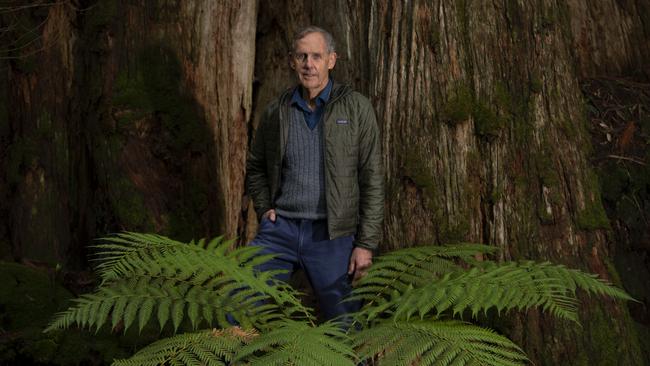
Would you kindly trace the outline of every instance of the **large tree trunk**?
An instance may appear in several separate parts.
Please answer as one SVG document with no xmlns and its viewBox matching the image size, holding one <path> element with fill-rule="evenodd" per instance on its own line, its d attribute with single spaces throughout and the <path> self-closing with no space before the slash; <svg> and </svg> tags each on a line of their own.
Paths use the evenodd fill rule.
<svg viewBox="0 0 650 366">
<path fill-rule="evenodd" d="M 77 8 L 69 2 L 18 4 L 10 11 L 3 10 L 2 22 L 11 32 L 3 33 L 7 43 L 2 92 L 8 95 L 2 108 L 9 106 L 7 118 L 2 117 L 2 165 L 7 173 L 2 179 L 3 238 L 10 242 L 14 257 L 78 265 L 84 261 L 84 248 L 94 237 L 121 230 L 157 231 L 185 241 L 222 233 L 234 237 L 242 225 L 242 204 L 247 125 L 251 112 L 256 6 L 255 2 L 199 2 L 100 1 L 79 3 Z"/>
<path fill-rule="evenodd" d="M 417 244 L 467 241 L 487 243 L 500 247 L 499 258 L 549 260 L 617 279 L 605 233 L 610 226 L 602 204 L 597 176 L 589 162 L 591 147 L 579 79 L 595 74 L 648 76 L 647 66 L 650 54 L 646 24 L 647 5 L 641 1 L 566 2 L 402 1 L 383 2 L 341 1 L 328 3 L 290 0 L 278 3 L 261 2 L 259 27 L 265 38 L 258 38 L 259 56 L 256 68 L 260 84 L 255 115 L 259 114 L 269 96 L 277 93 L 277 86 L 287 73 L 267 75 L 265 71 L 283 63 L 283 53 L 269 58 L 270 50 L 288 49 L 291 32 L 302 25 L 316 23 L 332 30 L 338 42 L 339 61 L 335 75 L 369 95 L 377 110 L 382 131 L 387 187 L 384 251 Z M 491 324 L 507 331 L 525 348 L 536 365 L 622 364 L 639 365 L 644 361 L 626 306 L 598 299 L 585 299 L 581 313 L 582 327 L 552 320 L 545 313 L 506 314 L 506 321 Z"/>
<path fill-rule="evenodd" d="M 4 39 L 12 37 L 11 42 L 3 42 L 3 95 L 2 101 L 8 114 L 3 121 L 2 157 L 3 177 L 3 222 L 7 241 L 13 245 L 14 256 L 27 256 L 33 254 L 36 259 L 57 262 L 70 255 L 70 242 L 91 240 L 92 219 L 88 212 L 87 199 L 92 194 L 88 179 L 88 160 L 87 151 L 81 142 L 86 137 L 81 126 L 84 122 L 81 116 L 73 115 L 76 110 L 68 98 L 78 86 L 72 82 L 75 71 L 73 51 L 76 35 L 71 23 L 75 13 L 65 6 L 47 6 L 30 11 L 3 12 L 2 17 Z"/>
</svg>

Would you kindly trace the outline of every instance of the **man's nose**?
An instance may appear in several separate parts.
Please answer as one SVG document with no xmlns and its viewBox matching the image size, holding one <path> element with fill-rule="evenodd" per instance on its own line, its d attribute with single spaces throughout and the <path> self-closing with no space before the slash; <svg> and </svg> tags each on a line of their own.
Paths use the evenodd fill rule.
<svg viewBox="0 0 650 366">
<path fill-rule="evenodd" d="M 313 61 L 314 61 L 312 56 L 308 55 L 305 57 L 304 66 L 307 68 L 312 68 L 314 64 Z"/>
</svg>

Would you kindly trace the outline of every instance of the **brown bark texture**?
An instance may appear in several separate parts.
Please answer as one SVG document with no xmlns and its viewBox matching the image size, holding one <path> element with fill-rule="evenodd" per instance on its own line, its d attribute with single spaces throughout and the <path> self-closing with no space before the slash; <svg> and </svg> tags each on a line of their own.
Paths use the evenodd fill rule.
<svg viewBox="0 0 650 366">
<path fill-rule="evenodd" d="M 221 234 L 236 236 L 241 223 L 245 152 L 247 143 L 247 125 L 251 112 L 256 4 L 250 1 L 218 2 L 86 1 L 64 2 L 22 2 L 3 9 L 2 22 L 11 32 L 2 33 L 10 45 L 3 50 L 3 106 L 2 163 L 7 173 L 2 183 L 4 254 L 20 258 L 69 264 L 83 262 L 85 247 L 95 237 L 122 230 L 159 232 L 183 240 Z"/>
<path fill-rule="evenodd" d="M 289 0 L 287 2 L 260 2 L 257 45 L 258 55 L 255 74 L 259 83 L 254 116 L 259 114 L 270 97 L 276 94 L 287 73 L 266 73 L 284 62 L 292 32 L 301 26 L 314 23 L 333 31 L 340 57 L 333 77 L 349 82 L 372 99 L 381 125 L 387 188 L 384 251 L 414 245 L 465 241 L 487 243 L 500 247 L 499 258 L 549 260 L 592 272 L 615 282 L 618 278 L 612 259 L 616 244 L 606 239 L 610 226 L 602 204 L 598 178 L 590 162 L 591 144 L 580 82 L 585 77 L 626 75 L 647 80 L 650 55 L 647 4 L 641 1 L 493 1 L 335 1 L 329 3 Z M 645 363 L 637 331 L 624 304 L 586 298 L 581 313 L 582 328 L 552 320 L 544 313 L 508 314 L 499 321 L 486 322 L 508 333 L 525 348 L 535 365 L 627 364 L 638 365 Z"/>
<path fill-rule="evenodd" d="M 153 231 L 184 240 L 223 233 L 249 240 L 256 231 L 256 221 L 244 191 L 244 160 L 250 137 L 267 102 L 293 83 L 286 60 L 293 32 L 311 23 L 329 29 L 336 39 L 339 58 L 333 77 L 351 84 L 371 99 L 380 121 L 387 188 L 383 251 L 423 244 L 478 242 L 499 247 L 498 259 L 549 260 L 598 274 L 621 285 L 613 259 L 620 250 L 605 210 L 597 172 L 590 160 L 592 141 L 581 82 L 590 78 L 624 76 L 647 81 L 650 76 L 650 6 L 645 0 L 487 1 L 471 0 L 357 1 L 353 0 L 207 1 L 131 1 L 60 2 L 0 14 L 3 26 L 13 25 L 1 36 L 12 40 L 0 58 L 0 166 L 5 173 L 0 179 L 0 246 L 3 256 L 79 265 L 92 238 L 119 230 Z M 649 360 L 640 343 L 647 330 L 647 310 L 638 310 L 646 324 L 636 326 L 625 304 L 585 297 L 581 314 L 582 327 L 553 320 L 543 312 L 513 313 L 485 321 L 521 343 L 535 365 L 640 365 Z"/>
</svg>

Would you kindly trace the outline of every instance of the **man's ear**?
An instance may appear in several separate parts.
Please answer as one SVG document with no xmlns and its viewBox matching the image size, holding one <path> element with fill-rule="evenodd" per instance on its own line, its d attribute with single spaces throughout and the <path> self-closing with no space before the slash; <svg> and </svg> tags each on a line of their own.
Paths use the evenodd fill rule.
<svg viewBox="0 0 650 366">
<path fill-rule="evenodd" d="M 338 56 L 337 56 L 336 52 L 331 52 L 328 57 L 328 69 L 331 70 L 333 69 L 336 63 L 337 59 Z"/>
</svg>

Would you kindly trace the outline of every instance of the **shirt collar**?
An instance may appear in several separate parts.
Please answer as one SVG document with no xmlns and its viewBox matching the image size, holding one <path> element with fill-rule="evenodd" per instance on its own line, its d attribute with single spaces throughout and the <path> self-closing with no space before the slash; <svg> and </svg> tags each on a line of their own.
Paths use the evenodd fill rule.
<svg viewBox="0 0 650 366">
<path fill-rule="evenodd" d="M 309 108 L 306 100 L 302 97 L 301 92 L 301 87 L 299 86 L 294 89 L 290 105 L 298 105 L 302 109 L 308 112 L 312 112 Z M 330 98 L 333 83 L 330 78 L 326 86 L 316 98 L 316 108 L 319 108 L 326 103 Z"/>
</svg>

